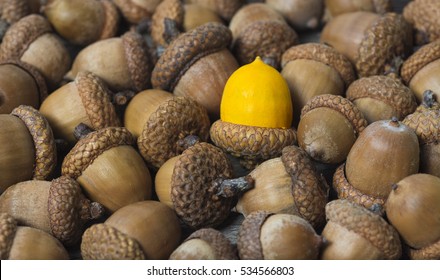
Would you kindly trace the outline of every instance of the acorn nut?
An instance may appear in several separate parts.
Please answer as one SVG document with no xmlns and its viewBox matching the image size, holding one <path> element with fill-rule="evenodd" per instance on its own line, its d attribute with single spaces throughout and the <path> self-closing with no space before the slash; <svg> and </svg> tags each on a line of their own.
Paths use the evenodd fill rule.
<svg viewBox="0 0 440 280">
<path fill-rule="evenodd" d="M 128 22 L 132 24 L 136 24 L 144 20 L 149 20 L 152 16 L 157 7 L 163 0 L 113 0 L 114 3 L 118 8 L 122 15 Z"/>
<path fill-rule="evenodd" d="M 204 7 L 206 7 L 215 12 L 225 21 L 228 22 L 232 19 L 233 15 L 244 5 L 246 1 L 244 0 L 188 0 L 185 2 L 192 4 L 198 4 Z"/>
<path fill-rule="evenodd" d="M 438 1 L 434 0 L 414 0 L 416 1 L 411 1 L 406 4 L 403 10 L 403 15 L 406 21 L 407 21 L 412 25 L 415 32 L 414 38 L 417 45 L 423 45 L 436 40 L 440 38 L 440 22 L 438 16 L 440 10 L 440 6 Z"/>
<path fill-rule="evenodd" d="M 209 22 L 213 22 L 224 23 L 224 20 L 214 11 L 200 4 L 190 4 L 186 3 L 184 6 L 184 12 L 185 10 L 183 25 L 183 30 L 187 31 Z"/>
<path fill-rule="evenodd" d="M 326 14 L 326 19 L 328 20 L 341 14 L 359 11 L 366 11 L 375 13 L 380 14 L 384 14 L 392 11 L 392 0 L 325 0 Z"/>
<path fill-rule="evenodd" d="M 157 7 L 152 17 L 151 22 L 151 38 L 157 47 L 164 49 L 175 39 L 183 32 L 183 25 L 185 14 L 184 4 L 179 0 L 163 0 Z M 159 50 L 158 56 L 161 57 L 161 53 Z"/>
</svg>

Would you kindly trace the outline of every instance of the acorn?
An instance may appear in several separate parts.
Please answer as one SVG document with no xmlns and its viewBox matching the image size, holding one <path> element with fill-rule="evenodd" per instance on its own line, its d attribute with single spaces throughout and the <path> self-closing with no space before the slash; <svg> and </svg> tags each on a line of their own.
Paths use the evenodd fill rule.
<svg viewBox="0 0 440 280">
<path fill-rule="evenodd" d="M 218 227 L 229 215 L 236 202 L 236 199 L 240 193 L 252 188 L 253 184 L 253 180 L 249 176 L 233 178 L 233 170 L 230 162 L 224 152 L 211 144 L 203 142 L 199 142 L 189 147 L 179 155 L 172 158 L 165 162 L 159 169 L 155 178 L 155 190 L 159 200 L 167 205 L 175 211 L 182 222 L 191 229 L 198 229 L 206 227 Z"/>
<path fill-rule="evenodd" d="M 415 130 L 420 144 L 420 173 L 426 173 L 440 177 L 440 104 L 434 100 L 434 95 L 432 91 L 427 91 L 424 95 L 424 101 L 413 114 L 407 116 L 403 121 L 404 124 Z"/>
<path fill-rule="evenodd" d="M 35 67 L 45 78 L 49 88 L 57 88 L 70 66 L 71 62 L 71 58 L 70 54 L 60 38 L 53 31 L 50 24 L 46 18 L 40 15 L 32 14 L 22 18 L 11 26 L 7 31 L 0 46 L 0 60 L 18 59 Z"/>
<path fill-rule="evenodd" d="M 0 114 L 0 134 L 3 138 L 0 147 L 0 193 L 2 193 L 10 186 L 16 183 L 32 179 L 39 180 L 44 180 L 49 178 L 52 174 L 55 168 L 57 160 L 57 152 L 55 142 L 52 131 L 46 119 L 34 108 L 26 105 L 21 105 L 13 110 L 10 114 Z"/>
<path fill-rule="evenodd" d="M 380 120 L 390 119 L 395 116 L 398 120 L 402 120 L 408 115 L 414 112 L 417 106 L 417 103 L 413 92 L 398 79 L 390 76 L 376 75 L 375 76 L 365 77 L 357 80 L 352 83 L 346 92 L 347 99 L 354 103 L 357 106 L 364 116 L 368 123 L 371 123 Z"/>
<path fill-rule="evenodd" d="M 401 77 L 404 82 L 414 93 L 419 104 L 423 102 L 423 93 L 427 90 L 431 90 L 434 94 L 436 101 L 440 100 L 440 83 L 437 75 L 435 74 L 440 67 L 440 40 L 425 45 L 421 47 L 416 51 L 406 60 L 402 64 L 400 72 Z"/>
<path fill-rule="evenodd" d="M 192 99 L 182 96 L 176 96 L 168 92 L 157 89 L 148 89 L 135 95 L 128 105 L 125 112 L 124 125 L 133 135 L 137 140 L 137 145 L 140 153 L 148 164 L 157 169 L 170 158 L 178 155 L 184 150 L 188 140 L 196 138 L 200 141 L 206 142 L 209 137 L 210 121 L 206 109 Z"/>
<path fill-rule="evenodd" d="M 211 10 L 217 13 L 224 21 L 229 22 L 232 18 L 235 13 L 244 5 L 246 1 L 244 0 L 187 0 L 186 3 L 191 4 L 197 4 L 210 9 Z"/>
<path fill-rule="evenodd" d="M 355 79 L 355 71 L 350 61 L 343 55 L 333 48 L 324 44 L 314 43 L 305 43 L 289 48 L 283 53 L 281 61 L 281 74 L 286 80 L 289 86 L 290 91 L 294 108 L 294 126 L 297 127 L 302 109 L 309 100 L 318 95 L 323 94 L 344 95 L 346 89 Z"/>
<path fill-rule="evenodd" d="M 52 128 L 57 139 L 65 139 L 72 147 L 77 141 L 73 133 L 75 129 L 81 122 L 95 130 L 112 126 L 120 126 L 120 121 L 116 113 L 115 108 L 111 101 L 113 95 L 108 88 L 104 81 L 91 72 L 81 71 L 77 75 L 74 81 L 68 83 L 62 86 L 50 94 L 42 103 L 40 109 L 41 114 L 48 120 Z"/>
<path fill-rule="evenodd" d="M 326 19 L 328 20 L 341 14 L 359 11 L 366 11 L 375 13 L 380 14 L 384 14 L 392 11 L 393 6 L 391 0 L 325 0 L 326 14 Z"/>
<path fill-rule="evenodd" d="M 224 23 L 224 20 L 214 11 L 200 4 L 189 4 L 187 3 L 183 5 L 185 13 L 184 15 L 183 26 L 183 30 L 188 31 L 206 23 L 213 22 Z"/>
<path fill-rule="evenodd" d="M 139 92 L 149 87 L 151 74 L 152 64 L 147 45 L 141 35 L 133 31 L 128 31 L 121 36 L 106 39 L 95 42 L 82 49 L 77 55 L 70 70 L 66 75 L 66 79 L 74 80 L 77 74 L 82 71 L 92 72 L 103 80 L 108 85 L 111 90 L 116 92 L 120 91 L 129 90 Z"/>
<path fill-rule="evenodd" d="M 321 259 L 328 260 L 379 260 L 383 259 L 396 260 L 400 258 L 402 254 L 402 247 L 399 235 L 395 228 L 386 222 L 386 220 L 376 213 L 357 204 L 344 199 L 339 199 L 329 202 L 326 206 L 326 211 L 327 223 L 321 235 L 326 241 L 321 254 Z"/>
<path fill-rule="evenodd" d="M 317 29 L 320 24 L 324 9 L 324 1 L 322 0 L 265 0 L 265 3 L 269 5 L 283 16 L 289 24 L 294 30 L 301 31 Z"/>
<path fill-rule="evenodd" d="M 417 45 L 423 45 L 435 41 L 440 38 L 440 22 L 438 19 L 438 14 L 440 10 L 440 6 L 438 1 L 432 0 L 416 0 L 407 3 L 404 8 L 402 13 L 406 21 L 412 25 L 415 32 L 414 38 Z"/>
<path fill-rule="evenodd" d="M 95 0 L 91 1 L 87 0 L 50 0 L 43 6 L 42 11 L 57 33 L 72 44 L 84 46 L 101 39 L 106 39 L 115 36 L 118 30 L 119 18 L 119 13 L 114 3 L 109 0 Z"/>
<path fill-rule="evenodd" d="M 417 136 L 413 130 L 395 118 L 391 120 L 383 120 L 374 122 L 366 127 L 356 140 L 349 153 L 346 162 L 338 167 L 333 177 L 333 186 L 337 192 L 338 197 L 342 199 L 346 199 L 369 208 L 374 204 L 383 206 L 391 190 L 391 185 L 405 177 L 418 172 L 419 168 L 419 144 Z"/>
<path fill-rule="evenodd" d="M 170 256 L 169 260 L 234 260 L 238 259 L 236 248 L 231 243 L 221 232 L 211 228 L 203 228 L 194 232 L 181 243 L 173 252 Z"/>
<path fill-rule="evenodd" d="M 411 27 L 403 18 L 400 14 L 392 13 L 388 13 L 381 15 L 370 12 L 360 11 L 356 12 L 342 14 L 329 21 L 323 28 L 320 38 L 321 43 L 329 44 L 349 59 L 354 65 L 359 76 L 363 77 L 382 74 L 394 63 L 393 60 L 397 57 L 405 58 L 412 50 L 412 36 Z"/>
<path fill-rule="evenodd" d="M 323 227 L 325 223 L 325 213 L 324 208 L 329 198 L 329 188 L 322 174 L 318 173 L 317 169 L 312 161 L 305 151 L 294 145 L 283 148 L 281 157 L 271 159 L 263 162 L 248 174 L 254 180 L 254 187 L 239 197 L 235 210 L 246 217 L 253 212 L 262 210 L 273 213 L 283 213 L 296 215 L 308 221 L 317 230 Z"/>
<path fill-rule="evenodd" d="M 286 260 L 288 259 L 297 260 L 318 259 L 319 252 L 323 243 L 323 239 L 318 235 L 310 224 L 305 220 L 295 215 L 287 214 L 274 214 L 264 211 L 256 211 L 247 216 L 240 227 L 237 243 L 239 257 L 243 260 Z"/>
<path fill-rule="evenodd" d="M 157 7 L 152 17 L 151 22 L 151 38 L 157 47 L 164 48 L 168 47 L 172 40 L 176 39 L 177 36 L 184 31 L 183 29 L 183 25 L 185 14 L 184 4 L 179 0 L 163 0 Z M 161 55 L 159 52 L 159 56 Z"/>
<path fill-rule="evenodd" d="M 161 259 L 168 259 L 171 253 L 176 249 L 180 242 L 181 236 L 181 230 L 178 219 L 173 211 L 163 203 L 151 200 L 133 203 L 121 208 L 113 214 L 103 223 L 93 225 L 86 230 L 82 236 L 81 251 L 82 258 L 86 260 L 96 259 L 107 260 L 112 259 L 123 260 L 146 259 L 156 260 Z"/>
<path fill-rule="evenodd" d="M 262 3 L 253 3 L 242 6 L 234 15 L 229 24 L 229 27 L 232 32 L 232 51 L 236 57 L 240 65 L 251 63 L 257 56 L 261 57 L 263 61 L 277 69 L 280 68 L 281 57 L 284 51 L 294 45 L 298 44 L 298 36 L 295 30 L 290 27 L 284 19 L 282 15 L 273 9 L 269 5 Z"/>
<path fill-rule="evenodd" d="M 39 108 L 41 103 L 47 96 L 47 86 L 44 78 L 41 73 L 32 66 L 18 60 L 13 60 L 9 61 L 4 61 L 0 62 L 0 114 L 7 114 L 11 113 L 13 109 L 21 105 L 27 105 L 37 109 Z"/>
<path fill-rule="evenodd" d="M 440 259 L 440 178 L 432 175 L 419 173 L 404 178 L 392 186 L 392 190 L 386 202 L 386 215 L 391 224 L 397 229 L 403 240 L 409 247 L 408 254 L 411 259 Z"/>
<path fill-rule="evenodd" d="M 113 0 L 114 3 L 118 8 L 122 15 L 129 23 L 133 24 L 137 24 L 144 20 L 149 20 L 152 16 L 157 7 L 163 0 L 137 0 L 133 1 L 121 0 Z"/>
<path fill-rule="evenodd" d="M 319 162 L 327 164 L 336 164 L 344 162 L 357 138 L 367 126 L 367 122 L 363 116 L 362 112 L 358 109 L 356 105 L 340 95 L 323 94 L 314 97 L 304 106 L 301 112 L 301 118 L 299 123 L 297 132 L 299 146 L 305 150 L 312 159 Z"/>
<path fill-rule="evenodd" d="M 78 181 L 87 197 L 103 205 L 110 214 L 122 207 L 135 202 L 146 200 L 151 198 L 152 186 L 151 176 L 146 164 L 140 155 L 133 146 L 135 143 L 134 138 L 128 130 L 122 127 L 109 127 L 91 132 L 81 138 L 65 157 L 61 167 L 62 175 L 68 176 Z"/>
<path fill-rule="evenodd" d="M 238 64 L 235 58 L 231 53 L 228 48 L 231 41 L 231 32 L 225 25 L 220 23 L 211 22 L 202 25 L 196 28 L 181 34 L 167 47 L 153 69 L 151 81 L 154 88 L 161 89 L 173 93 L 178 96 L 185 96 L 193 99 L 204 107 L 208 112 L 211 120 L 219 119 L 220 105 L 223 89 L 230 75 L 238 68 Z"/>
<path fill-rule="evenodd" d="M 103 207 L 98 203 L 92 202 L 84 196 L 78 183 L 74 180 L 65 176 L 61 176 L 51 181 L 33 180 L 18 183 L 8 188 L 0 197 L 0 211 L 8 214 L 15 218 L 20 225 L 33 227 L 45 231 L 60 240 L 66 246 L 76 245 L 85 229 L 87 223 L 101 217 L 104 211 Z"/>
<path fill-rule="evenodd" d="M 44 231 L 30 227 L 17 225 L 17 221 L 12 217 L 6 213 L 0 213 L 0 260 L 69 260 L 69 255 L 67 251 L 63 246 L 59 240 Z"/>
</svg>

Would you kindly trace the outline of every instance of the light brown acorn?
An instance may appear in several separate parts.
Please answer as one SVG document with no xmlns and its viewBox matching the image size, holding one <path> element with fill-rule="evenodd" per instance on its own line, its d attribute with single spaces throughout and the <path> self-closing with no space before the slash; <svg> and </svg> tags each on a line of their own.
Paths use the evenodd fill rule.
<svg viewBox="0 0 440 280">
<path fill-rule="evenodd" d="M 423 45 L 435 41 L 440 38 L 440 22 L 438 17 L 438 13 L 440 10 L 440 6 L 438 1 L 434 0 L 414 0 L 416 1 L 411 1 L 406 4 L 403 10 L 403 15 L 406 21 L 407 21 L 412 25 L 415 32 L 415 43 L 418 45 Z"/>
<path fill-rule="evenodd" d="M 6 213 L 0 213 L 0 260 L 65 260 L 69 259 L 68 251 L 64 248 L 60 241 L 51 235 L 41 230 L 25 226 L 19 226 L 16 220 Z"/>
<path fill-rule="evenodd" d="M 0 149 L 0 193 L 3 193 L 7 188 L 16 183 L 32 179 L 43 180 L 50 178 L 55 168 L 57 160 L 57 152 L 55 142 L 52 131 L 48 122 L 35 108 L 25 105 L 21 105 L 13 110 L 10 114 L 0 114 L 0 135 L 1 140 Z"/>
<path fill-rule="evenodd" d="M 187 0 L 186 3 L 197 4 L 206 7 L 217 13 L 224 21 L 229 22 L 235 13 L 244 5 L 246 1 L 244 0 Z"/>
<path fill-rule="evenodd" d="M 78 183 L 74 180 L 65 176 L 61 176 L 51 181 L 31 180 L 18 183 L 8 188 L 0 197 L 0 211 L 8 214 L 15 218 L 20 225 L 33 227 L 44 231 L 54 236 L 66 246 L 71 246 L 77 244 L 85 229 L 87 223 L 91 221 L 99 218 L 103 215 L 104 211 L 103 207 L 98 203 L 91 201 L 84 196 Z"/>
<path fill-rule="evenodd" d="M 326 10 L 325 20 L 329 21 L 328 20 L 341 14 L 359 11 L 365 11 L 372 12 L 380 14 L 384 14 L 392 11 L 393 6 L 392 5 L 392 0 L 325 0 L 325 4 Z"/>
<path fill-rule="evenodd" d="M 133 24 L 137 24 L 142 21 L 151 19 L 152 16 L 157 7 L 163 0 L 128 0 L 130 1 L 124 0 L 113 0 L 114 4 L 118 7 L 122 15 L 129 23 Z"/>
<path fill-rule="evenodd" d="M 214 11 L 200 4 L 190 4 L 186 3 L 183 7 L 185 12 L 184 16 L 183 25 L 183 30 L 188 31 L 195 28 L 208 22 L 213 22 L 224 23 L 224 20 Z"/>
<path fill-rule="evenodd" d="M 113 214 L 103 223 L 93 225 L 86 230 L 82 236 L 81 251 L 82 258 L 88 260 L 94 259 L 105 260 L 122 260 L 149 259 L 153 260 L 168 259 L 170 255 L 177 247 L 181 241 L 181 228 L 178 219 L 173 211 L 167 206 L 160 202 L 150 200 L 133 203 L 121 208 Z"/>
</svg>

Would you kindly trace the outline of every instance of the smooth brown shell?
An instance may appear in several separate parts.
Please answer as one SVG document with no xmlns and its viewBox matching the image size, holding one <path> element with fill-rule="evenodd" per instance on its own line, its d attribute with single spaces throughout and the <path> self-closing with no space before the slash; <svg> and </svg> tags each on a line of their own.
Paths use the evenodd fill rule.
<svg viewBox="0 0 440 280">
<path fill-rule="evenodd" d="M 229 22 L 232 18 L 235 13 L 245 4 L 245 0 L 189 0 L 187 2 L 201 5 L 210 9 L 214 11 L 220 15 L 225 21 Z"/>
<path fill-rule="evenodd" d="M 115 5 L 118 7 L 121 13 L 127 21 L 128 20 L 130 23 L 135 24 L 141 22 L 142 20 L 146 20 L 150 19 L 154 12 L 156 8 L 163 0 L 145 0 L 141 1 L 131 0 L 114 0 Z"/>
</svg>

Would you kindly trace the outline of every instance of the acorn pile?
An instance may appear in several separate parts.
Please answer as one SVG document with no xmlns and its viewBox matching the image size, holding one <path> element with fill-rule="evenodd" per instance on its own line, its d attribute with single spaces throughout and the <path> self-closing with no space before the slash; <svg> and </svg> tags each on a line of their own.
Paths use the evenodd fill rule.
<svg viewBox="0 0 440 280">
<path fill-rule="evenodd" d="M 338 259 L 440 259 L 440 78 L 437 72 L 440 68 L 440 1 L 343 0 L 154 0 L 123 1 L 117 0 L 0 0 L 0 259 L 7 259 Z M 268 127 L 236 124 L 222 118 L 222 97 L 229 78 L 239 69 L 257 59 L 275 71 L 287 88 L 288 127 Z M 239 89 L 228 88 L 229 105 L 237 93 L 241 108 L 251 113 L 253 104 L 247 101 L 244 83 Z"/>
</svg>

